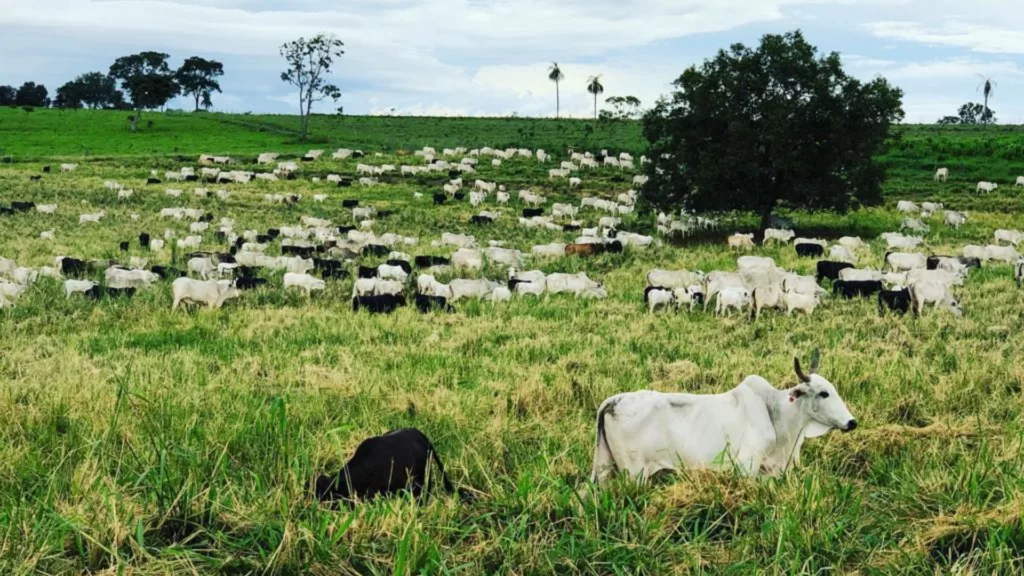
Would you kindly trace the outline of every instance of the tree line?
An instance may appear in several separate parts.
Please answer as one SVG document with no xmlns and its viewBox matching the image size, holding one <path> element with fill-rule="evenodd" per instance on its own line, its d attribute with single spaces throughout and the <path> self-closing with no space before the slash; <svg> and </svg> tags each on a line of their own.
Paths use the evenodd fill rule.
<svg viewBox="0 0 1024 576">
<path fill-rule="evenodd" d="M 224 73 L 223 63 L 197 56 L 189 57 L 176 70 L 170 67 L 168 54 L 157 52 L 141 52 L 116 59 L 106 74 L 97 71 L 83 74 L 59 87 L 52 98 L 45 85 L 27 81 L 17 89 L 12 86 L 0 86 L 0 106 L 9 106 L 69 109 L 89 108 L 98 109 L 133 110 L 132 128 L 134 131 L 143 110 L 159 108 L 178 95 L 194 98 L 196 112 L 212 106 L 211 93 L 222 92 L 218 80 Z"/>
</svg>

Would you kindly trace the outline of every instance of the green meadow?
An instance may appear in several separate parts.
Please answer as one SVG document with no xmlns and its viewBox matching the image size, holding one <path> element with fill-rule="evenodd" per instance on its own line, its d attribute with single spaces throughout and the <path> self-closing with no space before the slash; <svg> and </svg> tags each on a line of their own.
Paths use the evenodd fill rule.
<svg viewBox="0 0 1024 576">
<path fill-rule="evenodd" d="M 714 318 L 710 311 L 647 313 L 642 296 L 649 269 L 734 270 L 737 253 L 726 248 L 724 235 L 756 225 L 753 215 L 721 214 L 721 231 L 589 259 L 534 260 L 529 267 L 549 272 L 586 272 L 607 287 L 607 300 L 577 300 L 570 296 L 516 297 L 509 303 L 459 302 L 455 314 L 419 314 L 413 306 L 385 316 L 351 311 L 352 280 L 333 281 L 310 298 L 283 289 L 280 274 L 218 310 L 171 310 L 171 286 L 164 281 L 130 299 L 65 297 L 62 282 L 43 277 L 0 316 L 0 574 L 800 574 L 1018 574 L 1024 571 L 1024 362 L 1024 296 L 1007 264 L 974 270 L 959 293 L 965 317 L 928 309 L 922 317 L 879 316 L 876 300 L 827 299 L 813 315 Z M 163 207 L 196 207 L 235 220 L 236 231 L 294 225 L 305 215 L 351 224 L 343 198 L 395 211 L 373 228 L 419 238 L 418 245 L 395 248 L 413 255 L 451 253 L 429 244 L 444 232 L 463 232 L 523 250 L 576 235 L 519 226 L 515 191 L 532 186 L 553 201 L 578 204 L 582 196 L 614 197 L 629 188 L 633 173 L 604 168 L 582 174 L 582 188 L 571 191 L 534 159 L 512 158 L 496 168 L 482 158 L 475 178 L 507 184 L 514 198 L 494 226 L 472 226 L 469 202 L 430 203 L 448 174 L 382 177 L 380 186 L 341 188 L 311 178 L 355 174 L 355 164 L 421 164 L 411 152 L 423 146 L 544 148 L 560 162 L 569 149 L 644 152 L 640 125 L 565 120 L 315 117 L 310 142 L 297 141 L 295 118 L 240 115 L 145 113 L 136 135 L 119 112 L 0 109 L 0 204 L 26 200 L 59 206 L 56 215 L 29 212 L 0 216 L 0 255 L 26 267 L 51 266 L 58 255 L 185 264 L 174 250 L 151 254 L 136 243 L 138 233 L 187 235 L 187 222 L 159 218 Z M 662 476 L 644 486 L 622 478 L 601 491 L 590 483 L 597 406 L 609 395 L 643 389 L 717 394 L 758 373 L 779 388 L 794 386 L 793 355 L 805 358 L 820 348 L 822 368 L 860 423 L 858 430 L 807 441 L 800 466 L 773 480 L 705 472 Z M 798 235 L 834 238 L 852 233 L 870 241 L 859 266 L 881 266 L 886 247 L 877 235 L 900 228 L 897 200 L 934 200 L 970 215 L 958 231 L 931 217 L 924 252 L 951 255 L 967 244 L 990 244 L 995 228 L 1024 229 L 1024 191 L 1012 183 L 1024 170 L 1024 129 L 999 127 L 967 130 L 909 126 L 882 159 L 889 171 L 885 205 L 844 214 L 792 212 Z M 427 504 L 400 497 L 338 508 L 319 505 L 305 488 L 314 475 L 340 470 L 362 439 L 401 427 L 419 427 L 434 441 L 453 483 L 477 495 L 470 504 L 436 490 Z M 193 183 L 145 185 L 149 173 L 196 165 L 199 153 L 230 155 L 252 169 L 258 152 L 275 151 L 290 159 L 312 148 L 327 150 L 322 160 L 301 164 L 298 180 L 205 187 L 232 191 L 228 200 L 192 196 Z M 815 262 L 779 244 L 753 250 L 801 274 L 813 274 Z M 654 215 L 641 207 L 622 228 L 653 235 Z M 333 161 L 329 153 L 338 147 L 363 148 L 365 159 Z M 303 194 L 296 207 L 267 203 L 263 194 Z M 136 191 L 127 201 L 101 185 L 113 179 Z M 99 224 L 79 225 L 79 214 L 106 210 Z M 992 195 L 974 194 L 979 179 L 1001 184 Z M 479 276 L 504 280 L 505 269 L 486 266 Z M 940 165 L 951 169 L 949 183 L 931 180 Z M 59 174 L 60 162 L 79 162 L 76 172 Z M 206 233 L 203 249 L 225 249 Z M 186 190 L 177 200 L 163 194 L 167 187 Z M 602 213 L 580 211 L 591 227 Z"/>
</svg>

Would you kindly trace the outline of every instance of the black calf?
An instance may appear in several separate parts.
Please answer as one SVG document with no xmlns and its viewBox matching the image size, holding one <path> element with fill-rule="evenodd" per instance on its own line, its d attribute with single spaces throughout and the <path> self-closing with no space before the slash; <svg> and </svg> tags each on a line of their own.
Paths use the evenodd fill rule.
<svg viewBox="0 0 1024 576">
<path fill-rule="evenodd" d="M 435 205 L 440 205 L 444 204 L 447 200 L 447 196 L 442 193 L 434 193 L 433 196 L 433 201 Z"/>
<path fill-rule="evenodd" d="M 415 304 L 419 312 L 426 313 L 437 310 L 442 311 L 447 313 L 451 313 L 455 311 L 453 307 L 448 304 L 447 298 L 443 297 L 417 294 L 415 298 Z"/>
<path fill-rule="evenodd" d="M 365 309 L 371 313 L 392 313 L 399 307 L 403 307 L 407 305 L 406 299 L 400 295 L 382 295 L 378 296 L 360 296 L 353 299 L 353 311 L 358 312 L 361 308 Z"/>
<path fill-rule="evenodd" d="M 145 248 L 149 248 L 151 239 L 150 234 L 143 232 L 138 236 L 138 240 L 141 247 Z"/>
<path fill-rule="evenodd" d="M 264 285 L 267 283 L 267 279 L 255 277 L 241 277 L 236 279 L 235 286 L 238 290 L 252 290 Z"/>
<path fill-rule="evenodd" d="M 911 302 L 910 293 L 906 288 L 901 290 L 881 290 L 878 294 L 878 310 L 880 316 L 884 316 L 886 309 L 902 314 L 906 314 L 910 309 Z"/>
<path fill-rule="evenodd" d="M 185 272 L 175 268 L 165 266 L 155 265 L 150 269 L 153 273 L 158 275 L 162 280 L 173 279 L 186 276 Z"/>
<path fill-rule="evenodd" d="M 358 268 L 358 278 L 365 279 L 374 278 L 378 277 L 378 269 L 373 267 L 369 267 L 360 265 Z"/>
<path fill-rule="evenodd" d="M 24 212 L 34 210 L 36 206 L 34 202 L 11 201 L 11 209 L 15 211 Z"/>
<path fill-rule="evenodd" d="M 820 244 L 805 243 L 795 244 L 795 249 L 798 256 L 805 257 L 820 257 L 824 255 L 824 249 Z"/>
<path fill-rule="evenodd" d="M 524 218 L 530 218 L 543 215 L 544 210 L 541 208 L 524 208 L 522 212 Z"/>
<path fill-rule="evenodd" d="M 146 185 L 158 185 L 162 183 L 159 179 L 150 177 L 152 178 L 147 178 Z"/>
<path fill-rule="evenodd" d="M 833 293 L 847 299 L 851 299 L 858 296 L 864 297 L 868 297 L 883 290 L 882 281 L 850 281 L 836 280 L 833 284 Z"/>
<path fill-rule="evenodd" d="M 816 267 L 816 279 L 819 284 L 825 278 L 834 281 L 839 278 L 839 272 L 844 269 L 854 268 L 853 264 L 845 262 L 827 261 L 818 261 Z"/>
<path fill-rule="evenodd" d="M 392 250 L 387 246 L 376 244 L 368 244 L 363 247 L 362 252 L 363 255 L 383 256 L 387 256 Z"/>
<path fill-rule="evenodd" d="M 473 215 L 470 220 L 470 223 L 476 225 L 486 225 L 494 223 L 494 219 L 486 216 L 477 215 Z"/>
<path fill-rule="evenodd" d="M 356 208 L 359 204 L 359 199 L 347 199 L 342 201 L 342 208 Z"/>
<path fill-rule="evenodd" d="M 119 243 L 119 247 L 120 251 L 125 252 L 129 251 L 130 246 L 130 242 L 128 241 L 123 241 Z"/>
<path fill-rule="evenodd" d="M 445 257 L 435 256 L 415 256 L 414 261 L 417 268 L 428 268 L 433 266 L 450 265 L 450 259 Z"/>
</svg>

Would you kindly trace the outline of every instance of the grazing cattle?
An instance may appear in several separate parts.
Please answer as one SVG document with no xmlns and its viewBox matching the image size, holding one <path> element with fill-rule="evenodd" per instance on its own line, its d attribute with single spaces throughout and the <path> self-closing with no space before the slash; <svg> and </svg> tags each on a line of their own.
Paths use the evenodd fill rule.
<svg viewBox="0 0 1024 576">
<path fill-rule="evenodd" d="M 119 289 L 128 288 L 144 288 L 159 280 L 159 276 L 152 272 L 144 270 L 127 270 L 115 267 L 110 267 L 105 272 L 105 283 L 108 288 L 115 288 Z"/>
<path fill-rule="evenodd" d="M 367 439 L 360 444 L 352 458 L 337 475 L 320 475 L 313 484 L 315 497 L 323 501 L 340 501 L 368 500 L 378 497 L 388 497 L 408 490 L 416 500 L 423 502 L 429 497 L 428 468 L 432 460 L 436 469 L 430 471 L 430 483 L 438 482 L 448 494 L 456 491 L 444 471 L 444 467 L 433 445 L 421 431 L 410 428 L 390 432 L 384 435 Z M 458 493 L 465 501 L 471 497 L 461 489 Z"/>
<path fill-rule="evenodd" d="M 818 285 L 817 280 L 814 276 L 807 276 L 789 275 L 784 277 L 781 283 L 781 287 L 784 292 L 806 295 L 815 295 L 826 294 L 825 290 Z"/>
<path fill-rule="evenodd" d="M 151 177 L 146 179 L 146 185 L 158 185 L 162 183 L 161 180 Z"/>
<path fill-rule="evenodd" d="M 657 308 L 664 307 L 674 304 L 676 300 L 674 292 L 672 289 L 653 286 L 648 286 L 644 292 L 644 302 L 647 306 L 650 313 L 654 313 Z"/>
<path fill-rule="evenodd" d="M 933 180 L 939 182 L 945 182 L 948 180 L 949 172 L 948 168 L 943 167 L 936 170 Z"/>
<path fill-rule="evenodd" d="M 984 260 L 994 260 L 1009 263 L 1016 262 L 1021 256 L 1013 247 L 989 245 L 984 248 Z"/>
<path fill-rule="evenodd" d="M 79 164 L 69 164 L 65 163 L 60 165 L 60 173 L 72 172 L 76 170 Z"/>
<path fill-rule="evenodd" d="M 342 207 L 348 209 L 355 208 L 359 206 L 359 199 L 343 199 L 342 202 Z"/>
<path fill-rule="evenodd" d="M 470 224 L 479 225 L 487 225 L 492 224 L 496 221 L 492 218 L 480 215 L 473 215 L 470 220 Z"/>
<path fill-rule="evenodd" d="M 387 314 L 396 311 L 398 307 L 403 307 L 407 305 L 406 299 L 402 295 L 388 294 L 380 295 L 367 295 L 354 297 L 352 301 L 353 311 L 357 312 L 361 309 L 365 309 L 370 313 L 376 314 L 381 313 Z"/>
<path fill-rule="evenodd" d="M 183 277 L 175 280 L 172 284 L 173 303 L 172 310 L 177 309 L 182 302 L 207 305 L 211 309 L 221 308 L 226 301 L 238 297 L 240 293 L 232 281 L 225 280 L 217 281 L 199 281 Z"/>
<path fill-rule="evenodd" d="M 36 209 L 35 203 L 30 201 L 11 201 L 11 209 L 18 212 L 25 212 L 30 211 Z"/>
<path fill-rule="evenodd" d="M 589 243 L 581 244 L 578 243 L 574 244 L 569 244 L 565 246 L 565 255 L 570 256 L 574 255 L 584 257 L 598 255 L 607 251 L 606 247 L 602 244 L 598 243 Z"/>
<path fill-rule="evenodd" d="M 646 276 L 648 286 L 652 286 L 668 288 L 679 288 L 686 287 L 704 282 L 704 273 L 700 271 L 691 272 L 685 269 L 672 271 L 659 269 L 652 269 Z"/>
<path fill-rule="evenodd" d="M 1024 233 L 1014 230 L 999 229 L 994 232 L 994 240 L 995 244 L 999 244 L 1002 242 L 1006 242 L 1014 246 L 1018 246 L 1023 239 L 1024 241 Z"/>
<path fill-rule="evenodd" d="M 812 314 L 816 308 L 820 303 L 818 295 L 795 293 L 797 292 L 784 292 L 782 296 L 782 302 L 780 307 L 785 309 L 787 315 L 792 315 L 793 310 L 799 310 L 808 315 Z"/>
<path fill-rule="evenodd" d="M 911 303 L 911 298 L 910 291 L 903 288 L 891 290 L 883 290 L 878 293 L 878 310 L 880 316 L 884 316 L 887 309 L 902 315 L 907 313 L 910 309 Z"/>
<path fill-rule="evenodd" d="M 887 252 L 884 258 L 885 266 L 891 271 L 897 272 L 914 270 L 918 268 L 923 269 L 927 269 L 927 257 L 923 254 L 909 253 Z"/>
<path fill-rule="evenodd" d="M 415 295 L 415 305 L 418 311 L 425 314 L 435 311 L 440 311 L 448 313 L 456 311 L 448 302 L 447 297 L 422 294 Z"/>
<path fill-rule="evenodd" d="M 101 211 L 97 213 L 85 214 L 80 214 L 79 224 L 94 223 L 98 223 L 105 215 L 105 211 L 101 210 Z"/>
<path fill-rule="evenodd" d="M 186 272 L 170 267 L 157 265 L 152 267 L 151 271 L 161 279 L 166 280 L 172 278 L 177 278 L 186 276 Z"/>
<path fill-rule="evenodd" d="M 477 250 L 468 248 L 464 248 L 455 252 L 451 258 L 451 265 L 455 268 L 461 270 L 480 271 L 483 266 L 483 254 Z"/>
<path fill-rule="evenodd" d="M 123 252 L 125 252 L 129 251 L 130 245 L 129 241 L 123 241 L 119 243 L 119 250 Z"/>
<path fill-rule="evenodd" d="M 496 247 L 488 247 L 483 252 L 490 263 L 497 265 L 518 267 L 522 265 L 522 253 L 518 250 Z"/>
<path fill-rule="evenodd" d="M 385 280 L 394 280 L 404 284 L 408 281 L 408 277 L 411 271 L 407 272 L 404 267 L 385 264 L 383 264 L 377 267 L 378 278 Z"/>
<path fill-rule="evenodd" d="M 858 269 L 850 267 L 842 270 L 838 273 L 838 279 L 846 281 L 882 281 L 883 277 L 883 273 L 876 270 L 862 269 Z"/>
<path fill-rule="evenodd" d="M 728 237 L 728 246 L 731 248 L 742 248 L 746 249 L 754 247 L 753 238 L 754 234 L 743 234 L 737 233 Z"/>
<path fill-rule="evenodd" d="M 1024 258 L 1019 258 L 1015 265 L 1015 278 L 1019 288 L 1024 284 Z"/>
<path fill-rule="evenodd" d="M 385 245 L 377 244 L 365 244 L 361 250 L 361 254 L 366 255 L 383 257 L 390 253 L 390 247 Z"/>
<path fill-rule="evenodd" d="M 542 216 L 544 212 L 544 208 L 525 208 L 522 210 L 523 218 L 532 218 Z"/>
<path fill-rule="evenodd" d="M 151 236 L 147 233 L 143 232 L 139 234 L 138 239 L 140 246 L 144 248 L 149 248 L 151 244 Z"/>
<path fill-rule="evenodd" d="M 497 282 L 485 279 L 453 279 L 450 284 L 452 295 L 449 301 L 453 303 L 464 298 L 486 298 L 493 291 L 502 286 Z"/>
<path fill-rule="evenodd" d="M 867 246 L 861 238 L 857 237 L 843 236 L 837 242 L 838 245 L 845 247 L 850 250 L 854 251 L 866 248 Z"/>
<path fill-rule="evenodd" d="M 917 213 L 921 210 L 919 206 L 913 202 L 909 201 L 898 201 L 896 209 L 898 212 L 910 214 L 913 213 Z"/>
<path fill-rule="evenodd" d="M 932 213 L 943 209 L 944 205 L 941 203 L 929 202 L 924 202 L 921 204 L 922 212 Z"/>
<path fill-rule="evenodd" d="M 793 362 L 799 382 L 794 388 L 778 390 L 760 376 L 749 376 L 730 392 L 712 395 L 642 391 L 620 394 L 604 400 L 598 409 L 596 440 L 592 481 L 603 485 L 616 469 L 634 480 L 646 481 L 661 470 L 698 469 L 734 470 L 749 476 L 783 474 L 791 465 L 799 466 L 801 449 L 805 439 L 819 437 L 834 429 L 850 432 L 857 427 L 857 423 L 830 382 L 817 374 L 818 355 L 815 351 L 809 376 L 802 373 L 798 359 Z"/>
<path fill-rule="evenodd" d="M 824 249 L 820 244 L 800 243 L 795 244 L 795 249 L 798 256 L 805 257 L 820 257 L 824 255 Z"/>
<path fill-rule="evenodd" d="M 833 293 L 846 299 L 851 299 L 858 296 L 863 297 L 868 297 L 882 290 L 883 286 L 882 281 L 851 281 L 837 280 L 832 284 Z"/>
<path fill-rule="evenodd" d="M 957 229 L 965 223 L 967 218 L 966 212 L 945 211 L 945 221 L 947 225 Z"/>
<path fill-rule="evenodd" d="M 767 244 L 769 240 L 774 240 L 786 243 L 795 237 L 794 231 L 786 229 L 779 229 L 767 228 L 764 232 L 764 236 L 762 244 Z"/>
<path fill-rule="evenodd" d="M 936 310 L 941 307 L 949 309 L 955 316 L 961 317 L 963 313 L 960 304 L 953 296 L 950 285 L 940 282 L 931 282 L 924 281 L 914 283 L 909 287 L 911 302 L 915 315 L 920 316 L 925 305 L 934 302 Z"/>
<path fill-rule="evenodd" d="M 427 268 L 435 266 L 447 266 L 451 264 L 450 258 L 448 258 L 437 256 L 416 256 L 413 261 L 418 268 Z"/>
<path fill-rule="evenodd" d="M 728 316 L 730 309 L 734 308 L 741 313 L 744 308 L 751 304 L 751 294 L 749 290 L 744 288 L 729 287 L 717 292 L 717 298 L 715 311 L 715 315 L 719 316 L 724 314 Z"/>
<path fill-rule="evenodd" d="M 919 281 L 938 282 L 956 286 L 963 286 L 963 279 L 966 274 L 966 267 L 961 266 L 953 270 L 939 269 L 932 270 L 924 269 L 918 269 L 912 270 L 906 273 L 905 284 L 912 284 Z"/>
<path fill-rule="evenodd" d="M 751 318 L 756 320 L 763 308 L 781 308 L 785 305 L 783 298 L 784 294 L 783 290 L 777 285 L 770 285 L 768 286 L 758 286 L 754 287 L 751 293 L 751 299 L 752 303 L 751 310 Z M 719 295 L 719 302 L 722 302 L 722 292 Z"/>
<path fill-rule="evenodd" d="M 260 287 L 268 283 L 266 278 L 251 277 L 245 276 L 247 277 L 240 277 L 235 280 L 235 287 L 239 290 L 252 290 Z"/>
<path fill-rule="evenodd" d="M 831 247 L 829 255 L 830 258 L 835 261 L 844 261 L 854 263 L 856 262 L 856 257 L 852 250 L 845 246 L 837 245 Z"/>
<path fill-rule="evenodd" d="M 283 285 L 285 289 L 296 287 L 305 292 L 306 296 L 310 296 L 312 291 L 317 290 L 326 290 L 326 285 L 324 280 L 315 278 L 309 274 L 285 273 L 283 280 Z"/>
<path fill-rule="evenodd" d="M 586 273 L 581 272 L 576 274 L 554 273 L 546 277 L 546 289 L 550 294 L 571 293 L 578 297 L 603 299 L 607 297 L 607 293 L 603 285 L 587 277 Z"/>
<path fill-rule="evenodd" d="M 360 265 L 358 268 L 358 278 L 364 279 L 377 278 L 379 273 L 377 268 Z"/>
<path fill-rule="evenodd" d="M 70 297 L 74 294 L 79 293 L 85 294 L 98 285 L 94 282 L 86 280 L 66 280 L 64 285 L 66 297 Z"/>
<path fill-rule="evenodd" d="M 976 187 L 976 192 L 981 193 L 989 193 L 994 191 L 998 188 L 998 184 L 993 182 L 979 181 Z"/>
<path fill-rule="evenodd" d="M 1024 176 L 1018 176 L 1016 179 L 1014 187 L 1024 187 Z"/>
<path fill-rule="evenodd" d="M 919 219 L 913 218 L 904 218 L 901 223 L 901 229 L 907 229 L 916 232 L 928 232 L 929 227 L 925 224 Z"/>
</svg>

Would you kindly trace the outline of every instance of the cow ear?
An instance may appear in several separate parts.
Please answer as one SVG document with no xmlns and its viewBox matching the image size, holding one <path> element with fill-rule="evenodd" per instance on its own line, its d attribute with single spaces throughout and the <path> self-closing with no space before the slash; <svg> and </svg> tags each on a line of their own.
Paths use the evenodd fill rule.
<svg viewBox="0 0 1024 576">
<path fill-rule="evenodd" d="M 812 420 L 805 428 L 803 434 L 805 438 L 814 438 L 822 436 L 828 433 L 832 429 L 831 427 Z"/>
<path fill-rule="evenodd" d="M 809 391 L 807 387 L 803 385 L 798 385 L 791 390 L 789 396 L 790 402 L 794 402 L 796 399 L 804 397 L 808 395 Z"/>
</svg>

